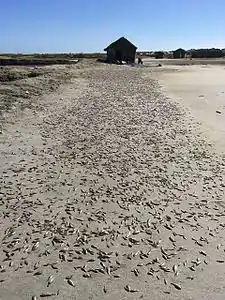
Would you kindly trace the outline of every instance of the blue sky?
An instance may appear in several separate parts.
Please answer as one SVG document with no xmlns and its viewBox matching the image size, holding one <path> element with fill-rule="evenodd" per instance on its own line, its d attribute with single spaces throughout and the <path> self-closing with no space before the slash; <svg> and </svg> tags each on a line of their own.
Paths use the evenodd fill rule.
<svg viewBox="0 0 225 300">
<path fill-rule="evenodd" d="M 171 50 L 175 48 L 182 47 L 186 49 L 202 47 L 218 47 L 225 48 L 225 0 L 219 0 L 150 0 L 60 0 L 1 0 L 0 35 L 0 52 L 21 52 L 25 53 L 38 52 L 101 52 L 107 44 L 121 36 L 125 36 L 138 46 L 138 50 Z"/>
</svg>

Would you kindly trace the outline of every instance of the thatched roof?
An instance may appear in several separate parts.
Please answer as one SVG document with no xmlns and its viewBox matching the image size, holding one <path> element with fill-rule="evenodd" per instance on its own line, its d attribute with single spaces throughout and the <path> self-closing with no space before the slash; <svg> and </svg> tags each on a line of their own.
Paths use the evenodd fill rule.
<svg viewBox="0 0 225 300">
<path fill-rule="evenodd" d="M 128 40 L 126 38 L 122 37 L 112 43 L 103 50 L 106 51 L 111 48 L 115 48 L 119 45 L 129 45 L 129 46 L 134 48 L 137 49 L 137 47 Z"/>
</svg>

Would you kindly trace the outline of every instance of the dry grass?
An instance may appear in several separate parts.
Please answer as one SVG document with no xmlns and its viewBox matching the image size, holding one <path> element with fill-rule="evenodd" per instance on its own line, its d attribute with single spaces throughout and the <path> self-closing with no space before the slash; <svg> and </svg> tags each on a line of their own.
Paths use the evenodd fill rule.
<svg viewBox="0 0 225 300">
<path fill-rule="evenodd" d="M 1 67 L 0 70 L 0 82 L 5 82 L 17 80 L 32 77 L 36 77 L 44 74 L 45 72 L 42 68 L 38 68 L 20 67 Z"/>
<path fill-rule="evenodd" d="M 27 107 L 32 107 L 33 103 L 32 97 L 42 95 L 43 92 L 50 92 L 58 88 L 59 84 L 66 81 L 71 78 L 71 66 L 62 66 L 35 67 L 35 68 L 19 66 L 15 67 L 0 67 L 0 116 L 6 111 L 10 111 L 16 102 L 22 110 Z"/>
</svg>

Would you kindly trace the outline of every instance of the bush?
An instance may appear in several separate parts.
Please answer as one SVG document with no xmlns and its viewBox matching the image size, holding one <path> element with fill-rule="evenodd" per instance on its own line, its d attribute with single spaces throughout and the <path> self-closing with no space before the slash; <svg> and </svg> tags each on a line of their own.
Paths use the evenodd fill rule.
<svg viewBox="0 0 225 300">
<path fill-rule="evenodd" d="M 220 58 L 224 56 L 223 51 L 220 49 L 214 48 L 210 48 L 212 49 L 193 49 L 188 51 L 188 53 L 190 53 L 192 58 Z"/>
</svg>

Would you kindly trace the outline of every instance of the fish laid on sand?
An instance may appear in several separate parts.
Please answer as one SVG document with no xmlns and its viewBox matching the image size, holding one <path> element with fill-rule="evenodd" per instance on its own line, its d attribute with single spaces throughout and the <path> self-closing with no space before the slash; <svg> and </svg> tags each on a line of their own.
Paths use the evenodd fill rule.
<svg viewBox="0 0 225 300">
<path fill-rule="evenodd" d="M 138 68 L 97 64 L 89 65 L 84 63 L 66 70 L 71 73 L 71 82 L 64 85 L 56 92 L 40 97 L 29 110 L 18 116 L 8 113 L 8 121 L 14 121 L 1 137 L 0 222 L 2 229 L 0 236 L 0 298 L 16 300 L 47 298 L 57 299 L 58 292 L 60 299 L 89 299 L 93 294 L 96 299 L 126 299 L 133 293 L 144 299 L 161 299 L 171 293 L 171 299 L 179 299 L 186 286 L 192 284 L 213 262 L 222 267 L 224 260 L 222 254 L 223 246 L 218 247 L 218 240 L 224 229 L 225 216 L 224 209 L 214 201 L 223 199 L 223 182 L 224 160 L 210 148 L 199 132 L 198 128 L 182 109 L 166 98 L 148 67 Z M 214 252 L 213 258 L 211 244 Z M 207 264 L 202 260 L 207 259 Z"/>
</svg>

